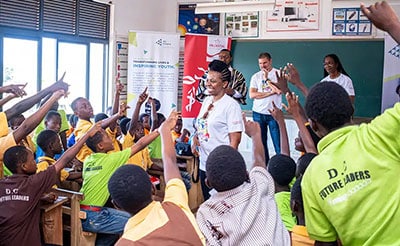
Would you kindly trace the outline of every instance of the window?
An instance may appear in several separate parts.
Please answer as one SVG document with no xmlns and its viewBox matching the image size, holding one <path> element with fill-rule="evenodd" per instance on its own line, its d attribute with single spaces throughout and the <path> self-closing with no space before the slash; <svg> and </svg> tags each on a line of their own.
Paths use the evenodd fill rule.
<svg viewBox="0 0 400 246">
<path fill-rule="evenodd" d="M 72 113 L 69 104 L 78 96 L 87 97 L 92 102 L 95 112 L 104 112 L 107 101 L 107 76 L 109 29 L 109 5 L 95 2 L 88 0 L 0 0 L 0 59 L 4 59 L 0 64 L 0 69 L 4 83 L 15 83 L 23 81 L 29 82 L 26 88 L 28 95 L 33 95 L 39 90 L 52 84 L 66 71 L 65 81 L 70 84 L 70 94 L 67 99 L 60 101 L 60 105 L 64 104 L 67 113 Z M 13 100 L 6 104 L 4 108 L 12 106 L 18 100 Z"/>
</svg>

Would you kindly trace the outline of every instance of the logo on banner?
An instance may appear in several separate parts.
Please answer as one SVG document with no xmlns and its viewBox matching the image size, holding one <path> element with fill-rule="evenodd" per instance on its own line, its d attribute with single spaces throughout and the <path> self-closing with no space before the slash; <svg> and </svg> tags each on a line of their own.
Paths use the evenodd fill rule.
<svg viewBox="0 0 400 246">
<path fill-rule="evenodd" d="M 209 36 L 207 40 L 207 48 L 206 61 L 209 62 L 214 61 L 212 60 L 218 59 L 218 55 L 221 50 L 226 48 L 227 46 L 227 42 L 226 38 L 217 37 L 213 37 Z"/>
<path fill-rule="evenodd" d="M 196 101 L 195 97 L 197 93 L 197 83 L 195 83 L 203 77 L 195 75 L 194 74 L 194 79 L 193 76 L 188 75 L 183 77 L 183 84 L 189 87 L 191 89 L 187 90 L 186 100 L 187 98 L 187 103 L 188 104 L 184 105 L 186 111 L 188 112 L 192 112 L 192 108 Z M 198 70 L 202 71 L 204 74 L 206 71 L 204 68 L 198 67 Z"/>
<path fill-rule="evenodd" d="M 388 53 L 394 56 L 395 56 L 395 57 L 400 59 L 400 45 L 398 45 L 396 46 L 389 51 Z"/>
<path fill-rule="evenodd" d="M 157 45 L 162 46 L 170 46 L 172 45 L 171 42 L 168 41 L 164 39 L 161 38 L 157 40 L 156 43 Z"/>
</svg>

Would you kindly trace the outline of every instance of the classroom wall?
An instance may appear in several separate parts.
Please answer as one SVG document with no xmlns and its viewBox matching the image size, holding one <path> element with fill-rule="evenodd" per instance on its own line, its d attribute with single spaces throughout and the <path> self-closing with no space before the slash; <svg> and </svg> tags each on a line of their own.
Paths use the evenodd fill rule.
<svg viewBox="0 0 400 246">
<path fill-rule="evenodd" d="M 255 73 L 259 71 L 258 60 L 258 55 L 262 52 L 269 52 L 272 57 L 274 67 L 278 68 L 283 67 L 288 63 L 292 63 L 296 66 L 305 85 L 309 87 L 320 81 L 323 77 L 323 59 L 326 54 L 334 53 L 338 55 L 345 69 L 352 79 L 356 94 L 355 105 L 355 116 L 362 117 L 374 117 L 380 113 L 382 86 L 384 43 L 382 40 L 369 41 L 362 40 L 354 41 L 345 40 L 325 41 L 282 41 L 255 40 L 251 41 L 233 41 L 232 50 L 234 59 L 232 66 L 242 72 L 246 79 L 246 82 L 249 88 L 251 76 Z M 245 110 L 251 110 L 252 106 L 252 100 L 247 97 L 247 105 L 241 107 Z M 300 95 L 300 99 L 303 104 L 305 99 L 294 86 L 290 85 L 291 89 Z"/>
</svg>

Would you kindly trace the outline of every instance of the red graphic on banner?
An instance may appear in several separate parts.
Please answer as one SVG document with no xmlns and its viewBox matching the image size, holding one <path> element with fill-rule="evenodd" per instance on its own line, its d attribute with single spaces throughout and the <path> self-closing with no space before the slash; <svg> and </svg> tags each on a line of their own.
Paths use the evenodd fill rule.
<svg viewBox="0 0 400 246">
<path fill-rule="evenodd" d="M 196 118 L 201 107 L 201 103 L 197 101 L 195 97 L 197 93 L 198 84 L 200 79 L 208 68 L 209 61 L 211 61 L 210 54 L 215 54 L 216 58 L 219 51 L 224 48 L 230 49 L 231 43 L 231 39 L 227 37 L 206 35 L 196 35 L 186 34 L 185 38 L 184 69 L 182 95 L 182 117 L 189 118 Z M 218 51 L 215 53 L 215 47 L 218 47 Z"/>
</svg>

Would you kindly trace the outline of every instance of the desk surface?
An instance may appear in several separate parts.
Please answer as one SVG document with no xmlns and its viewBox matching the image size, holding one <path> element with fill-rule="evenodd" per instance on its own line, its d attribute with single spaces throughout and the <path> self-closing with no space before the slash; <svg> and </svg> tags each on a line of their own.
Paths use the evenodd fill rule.
<svg viewBox="0 0 400 246">
<path fill-rule="evenodd" d="M 46 212 L 47 212 L 57 207 L 62 205 L 63 204 L 68 201 L 68 198 L 67 197 L 59 196 L 57 200 L 53 203 L 47 204 L 43 204 L 39 207 Z"/>
</svg>

